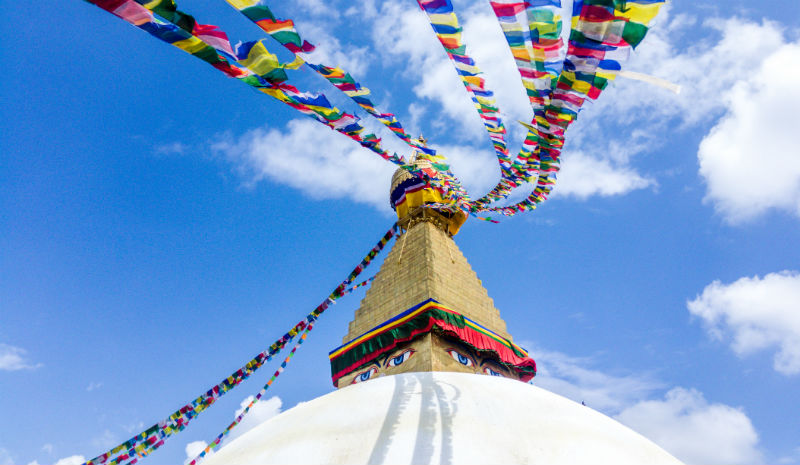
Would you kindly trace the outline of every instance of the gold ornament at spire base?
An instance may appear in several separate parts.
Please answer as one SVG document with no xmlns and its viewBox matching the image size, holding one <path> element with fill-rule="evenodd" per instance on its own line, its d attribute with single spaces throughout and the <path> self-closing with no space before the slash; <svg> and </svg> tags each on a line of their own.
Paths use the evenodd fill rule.
<svg viewBox="0 0 800 465">
<path fill-rule="evenodd" d="M 430 222 L 451 236 L 455 235 L 467 219 L 467 215 L 452 202 L 443 198 L 440 192 L 429 185 L 426 180 L 416 176 L 404 167 L 400 167 L 393 175 L 390 190 L 390 204 L 397 214 L 398 218 L 398 224 L 403 230 L 407 230 L 419 222 Z M 411 164 L 416 170 L 435 173 L 435 169 L 429 161 L 419 157 L 415 157 Z M 452 204 L 452 209 L 446 208 Z"/>
</svg>

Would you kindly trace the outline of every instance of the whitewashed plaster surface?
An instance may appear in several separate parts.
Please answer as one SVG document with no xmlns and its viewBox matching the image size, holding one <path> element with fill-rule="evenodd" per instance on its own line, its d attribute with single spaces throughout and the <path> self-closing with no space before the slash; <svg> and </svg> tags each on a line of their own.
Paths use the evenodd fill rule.
<svg viewBox="0 0 800 465">
<path fill-rule="evenodd" d="M 650 441 L 612 419 L 580 404 L 526 383 L 492 376 L 442 372 L 425 372 L 382 377 L 344 388 L 295 407 L 269 420 L 228 444 L 204 461 L 204 465 L 318 464 L 440 464 L 655 465 L 680 465 L 679 461 Z"/>
</svg>

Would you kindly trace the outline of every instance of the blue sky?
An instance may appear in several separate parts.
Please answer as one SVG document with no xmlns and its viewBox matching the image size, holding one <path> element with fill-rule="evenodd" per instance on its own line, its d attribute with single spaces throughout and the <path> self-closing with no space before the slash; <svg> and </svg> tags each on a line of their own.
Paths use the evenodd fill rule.
<svg viewBox="0 0 800 465">
<path fill-rule="evenodd" d="M 393 223 L 387 190 L 393 166 L 343 137 L 85 2 L 8 6 L 2 20 L 0 182 L 0 464 L 73 464 L 94 456 L 164 417 L 246 362 L 317 305 Z M 679 83 L 680 95 L 621 77 L 568 131 L 561 176 L 552 197 L 534 212 L 492 224 L 470 220 L 455 239 L 490 293 L 516 341 L 529 348 L 541 369 L 533 383 L 587 404 L 640 431 L 689 464 L 800 464 L 800 155 L 795 138 L 800 92 L 800 3 L 789 0 L 762 1 L 672 1 L 626 68 Z M 498 174 L 490 145 L 455 75 L 414 2 L 328 2 L 304 0 L 275 13 L 296 18 L 298 31 L 319 46 L 328 63 L 339 64 L 372 89 L 380 108 L 394 112 L 412 135 L 422 131 L 434 147 L 451 158 L 453 171 L 476 194 L 494 183 Z M 325 314 L 251 423 L 332 390 L 326 353 L 338 345 L 364 291 L 358 291 Z M 485 3 L 456 1 L 468 49 L 484 72 L 510 128 L 512 152 L 523 134 L 513 121 L 530 119 L 518 75 Z M 210 440 L 229 423 L 245 397 L 256 392 L 275 368 L 266 366 L 146 461 L 153 465 L 182 463 L 188 443 Z M 220 25 L 235 42 L 263 36 L 224 1 L 182 0 L 178 5 L 202 22 Z M 355 110 L 319 77 L 302 70 L 290 76 L 304 90 L 322 91 L 350 112 Z M 388 147 L 407 153 L 401 142 L 371 123 Z"/>
</svg>

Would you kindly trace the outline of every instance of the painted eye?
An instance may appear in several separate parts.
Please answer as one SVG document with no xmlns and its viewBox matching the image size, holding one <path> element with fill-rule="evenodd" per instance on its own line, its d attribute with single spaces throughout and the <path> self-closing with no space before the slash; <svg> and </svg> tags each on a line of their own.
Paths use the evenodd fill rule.
<svg viewBox="0 0 800 465">
<path fill-rule="evenodd" d="M 486 367 L 484 368 L 484 372 L 486 375 L 493 376 L 498 376 L 502 377 L 503 375 L 500 373 L 488 367 Z"/>
<path fill-rule="evenodd" d="M 451 356 L 455 360 L 464 365 L 468 367 L 473 367 L 474 363 L 470 358 L 452 349 L 448 349 L 447 351 Z"/>
<path fill-rule="evenodd" d="M 393 367 L 398 366 L 405 362 L 407 360 L 413 355 L 414 351 L 413 349 L 408 349 L 402 353 L 390 359 L 387 364 L 389 367 Z"/>
<path fill-rule="evenodd" d="M 375 367 L 371 367 L 371 368 L 365 371 L 358 375 L 353 379 L 352 384 L 359 383 L 368 380 L 377 373 L 377 368 Z"/>
</svg>

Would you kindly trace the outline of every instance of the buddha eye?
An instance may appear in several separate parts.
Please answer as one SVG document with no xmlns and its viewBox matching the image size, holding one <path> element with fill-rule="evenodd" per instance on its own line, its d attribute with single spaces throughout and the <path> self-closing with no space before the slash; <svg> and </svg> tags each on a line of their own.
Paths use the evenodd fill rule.
<svg viewBox="0 0 800 465">
<path fill-rule="evenodd" d="M 354 378 L 351 384 L 359 383 L 365 381 L 369 379 L 377 373 L 377 369 L 376 367 L 372 367 L 367 370 L 361 373 Z"/>
<path fill-rule="evenodd" d="M 414 351 L 413 349 L 408 349 L 400 354 L 388 360 L 387 366 L 392 367 L 399 366 L 407 360 L 413 355 Z"/>
<path fill-rule="evenodd" d="M 453 359 L 457 361 L 463 365 L 469 367 L 473 367 L 474 363 L 472 359 L 464 355 L 453 349 L 448 349 L 447 351 Z"/>
<path fill-rule="evenodd" d="M 494 376 L 498 376 L 502 377 L 504 376 L 500 373 L 488 367 L 485 367 L 484 369 L 484 373 L 487 375 Z"/>
</svg>

